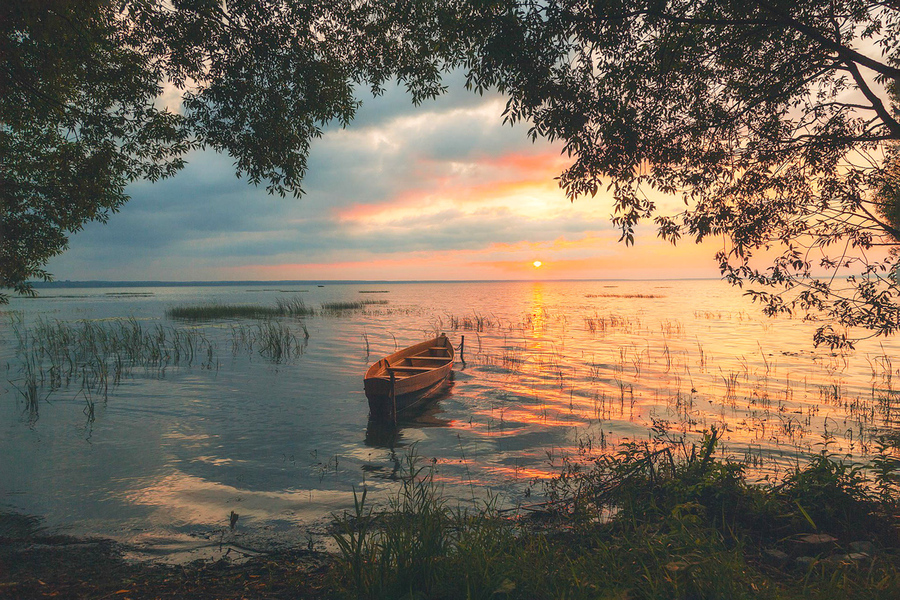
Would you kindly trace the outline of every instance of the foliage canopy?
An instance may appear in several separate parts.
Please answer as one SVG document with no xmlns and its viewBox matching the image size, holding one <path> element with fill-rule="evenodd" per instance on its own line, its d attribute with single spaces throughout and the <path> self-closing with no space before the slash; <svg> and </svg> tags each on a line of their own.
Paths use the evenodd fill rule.
<svg viewBox="0 0 900 600">
<path fill-rule="evenodd" d="M 29 293 L 28 279 L 49 278 L 42 265 L 66 248 L 69 235 L 91 220 L 104 221 L 127 201 L 126 186 L 133 181 L 166 179 L 182 168 L 188 152 L 206 148 L 228 153 L 234 160 L 235 173 L 255 184 L 265 183 L 270 193 L 300 195 L 311 140 L 321 135 L 321 126 L 330 121 L 349 123 L 358 105 L 353 88 L 362 83 L 378 94 L 389 77 L 404 81 L 415 102 L 442 92 L 437 59 L 413 51 L 404 40 L 417 38 L 427 48 L 428 29 L 401 35 L 403 24 L 434 21 L 412 6 L 398 17 L 379 2 L 268 0 L 11 0 L 0 4 L 0 220 L 0 287 Z"/>
<path fill-rule="evenodd" d="M 125 201 L 128 182 L 172 176 L 190 151 L 208 147 L 232 155 L 236 173 L 276 194 L 300 194 L 310 143 L 332 119 L 347 125 L 358 105 L 354 91 L 368 86 L 376 95 L 392 77 L 406 84 L 414 103 L 442 93 L 441 73 L 462 67 L 473 90 L 497 89 L 509 96 L 504 119 L 529 123 L 529 135 L 558 141 L 574 161 L 559 180 L 571 198 L 608 188 L 615 198 L 614 218 L 626 243 L 633 243 L 637 225 L 652 219 L 660 236 L 672 242 L 722 237 L 723 247 L 716 257 L 726 280 L 763 286 L 752 293 L 768 313 L 796 312 L 826 316 L 815 340 L 835 346 L 849 345 L 848 328 L 861 327 L 883 335 L 900 330 L 897 245 L 900 238 L 900 115 L 898 109 L 900 6 L 894 1 L 730 0 L 409 0 L 396 3 L 282 0 L 83 0 L 10 0 L 0 8 L 0 197 L 3 203 L 0 286 L 28 292 L 27 279 L 47 276 L 42 267 L 88 219 L 104 220 Z M 683 199 L 683 210 L 664 214 L 659 200 L 667 195 Z M 180 99 L 180 112 L 162 107 L 162 94 Z"/>
<path fill-rule="evenodd" d="M 615 197 L 614 222 L 621 227 L 623 241 L 631 244 L 639 221 L 653 219 L 661 237 L 668 240 L 724 238 L 717 259 L 724 277 L 733 283 L 763 284 L 765 291 L 751 292 L 770 314 L 798 311 L 828 317 L 816 335 L 816 342 L 839 346 L 851 344 L 846 328 L 860 326 L 882 335 L 900 329 L 896 268 L 900 221 L 897 150 L 900 5 L 894 2 L 855 0 L 836 2 L 769 0 L 561 0 L 511 4 L 486 27 L 483 43 L 468 54 L 469 84 L 478 89 L 498 87 L 510 96 L 505 116 L 511 122 L 531 122 L 530 135 L 562 140 L 564 151 L 575 159 L 559 180 L 572 198 L 608 187 Z M 660 214 L 657 201 L 664 194 L 682 198 L 684 209 L 676 214 Z"/>
</svg>

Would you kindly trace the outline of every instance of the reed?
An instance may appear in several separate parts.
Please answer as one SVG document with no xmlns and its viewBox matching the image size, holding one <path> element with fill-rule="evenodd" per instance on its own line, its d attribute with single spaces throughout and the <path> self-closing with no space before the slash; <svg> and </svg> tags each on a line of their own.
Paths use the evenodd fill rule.
<svg viewBox="0 0 900 600">
<path fill-rule="evenodd" d="M 778 483 L 749 484 L 742 465 L 717 455 L 718 430 L 709 430 L 699 443 L 689 443 L 682 437 L 668 437 L 660 428 L 652 441 L 623 443 L 616 452 L 594 453 L 594 443 L 579 443 L 585 462 L 565 461 L 560 475 L 546 483 L 547 502 L 524 509 L 500 509 L 491 496 L 476 506 L 454 507 L 436 484 L 433 468 L 406 467 L 397 496 L 386 508 L 369 507 L 366 493 L 355 495 L 354 513 L 337 516 L 340 559 L 329 580 L 329 588 L 349 598 L 636 598 L 661 599 L 728 598 L 893 598 L 900 594 L 900 562 L 897 539 L 886 525 L 898 515 L 898 489 L 870 487 L 872 481 L 895 486 L 884 465 L 864 473 L 823 451 L 785 473 Z M 863 539 L 868 550 L 850 552 Z M 807 539 L 808 533 L 834 535 Z M 814 548 L 819 539 L 832 540 Z M 758 452 L 752 460 L 766 460 Z"/>
<path fill-rule="evenodd" d="M 638 299 L 654 299 L 665 298 L 665 295 L 664 295 L 633 293 L 625 293 L 621 294 L 611 293 L 601 293 L 599 294 L 586 294 L 585 298 L 615 298 Z"/>
<path fill-rule="evenodd" d="M 297 296 L 292 298 L 279 298 L 275 300 L 275 306 L 247 304 L 237 304 L 209 303 L 172 307 L 166 310 L 166 316 L 172 319 L 191 321 L 206 321 L 224 319 L 269 319 L 284 316 L 301 317 L 315 315 L 315 310 L 305 304 L 301 297 Z"/>
<path fill-rule="evenodd" d="M 231 326 L 231 345 L 233 354 L 243 351 L 254 352 L 276 363 L 288 362 L 304 353 L 309 335 L 306 325 L 302 325 L 303 337 L 302 342 L 299 336 L 289 325 L 277 320 L 271 319 L 260 321 L 252 326 L 241 325 Z"/>
<path fill-rule="evenodd" d="M 390 501 L 390 510 L 376 512 L 366 505 L 367 490 L 360 495 L 354 490 L 354 511 L 352 515 L 336 516 L 340 529 L 335 538 L 345 567 L 340 574 L 352 582 L 352 587 L 368 597 L 399 598 L 407 591 L 422 585 L 430 586 L 441 577 L 441 562 L 456 541 L 458 517 L 441 497 L 435 483 L 433 466 L 422 466 L 414 447 L 407 456 L 400 474 L 401 485 L 396 495 Z"/>
<path fill-rule="evenodd" d="M 221 319 L 231 319 L 246 318 L 250 319 L 269 318 L 282 315 L 278 307 L 247 304 L 232 304 L 209 303 L 200 305 L 172 307 L 166 310 L 166 316 L 171 319 L 191 321 L 207 321 Z"/>
<path fill-rule="evenodd" d="M 309 316 L 313 315 L 315 311 L 310 307 L 306 306 L 302 298 L 298 296 L 291 298 L 280 298 L 276 299 L 276 308 L 279 315 L 286 316 Z"/>
<path fill-rule="evenodd" d="M 737 391 L 739 378 L 739 374 L 735 372 L 730 372 L 726 375 L 720 371 L 724 385 L 724 402 L 734 405 L 737 399 Z"/>
<path fill-rule="evenodd" d="M 84 388 L 80 392 L 83 396 L 85 401 L 85 405 L 83 409 L 83 413 L 86 417 L 88 424 L 92 424 L 95 420 L 95 403 L 88 389 Z"/>
<path fill-rule="evenodd" d="M 23 366 L 21 379 L 18 386 L 15 381 L 10 380 L 9 382 L 19 393 L 25 404 L 25 410 L 30 416 L 31 420 L 35 420 L 39 414 L 40 392 L 40 385 L 38 381 L 38 369 L 35 364 L 35 357 L 28 356 Z"/>
<path fill-rule="evenodd" d="M 631 319 L 618 315 L 612 314 L 605 316 L 596 315 L 584 318 L 586 329 L 591 333 L 605 333 L 611 330 L 621 330 L 627 332 L 634 331 L 640 327 L 640 319 Z"/>
<path fill-rule="evenodd" d="M 684 336 L 684 327 L 682 323 L 676 320 L 665 319 L 659 324 L 664 337 L 668 338 Z"/>
<path fill-rule="evenodd" d="M 22 378 L 22 386 L 17 386 L 29 407 L 29 411 L 36 413 L 38 397 L 73 384 L 106 398 L 111 384 L 114 388 L 137 367 L 161 374 L 168 366 L 191 366 L 195 364 L 210 369 L 216 356 L 216 346 L 197 330 L 160 326 L 148 326 L 134 319 L 99 322 L 85 321 L 74 323 L 41 319 L 28 329 L 21 322 L 12 324 Z"/>
<path fill-rule="evenodd" d="M 365 299 L 367 300 L 332 302 L 322 303 L 321 310 L 325 313 L 339 313 L 347 311 L 356 311 L 365 309 L 367 306 L 376 305 L 383 305 L 388 304 L 388 300 L 383 300 Z"/>
<path fill-rule="evenodd" d="M 502 328 L 502 321 L 498 318 L 492 315 L 484 315 L 474 311 L 471 315 L 465 315 L 459 316 L 447 314 L 448 324 L 450 330 L 462 330 L 479 332 L 483 332 L 487 329 L 498 328 Z M 443 325 L 443 321 L 441 321 L 441 326 Z"/>
</svg>

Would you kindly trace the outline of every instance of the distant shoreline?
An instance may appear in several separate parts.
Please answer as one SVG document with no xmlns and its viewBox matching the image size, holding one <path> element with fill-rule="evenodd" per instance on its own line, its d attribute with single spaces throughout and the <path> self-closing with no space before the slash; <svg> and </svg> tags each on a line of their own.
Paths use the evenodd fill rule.
<svg viewBox="0 0 900 600">
<path fill-rule="evenodd" d="M 451 283 L 530 283 L 628 281 L 698 281 L 719 280 L 719 278 L 685 278 L 653 279 L 631 278 L 589 279 L 556 279 L 550 280 L 528 279 L 506 280 L 240 280 L 218 281 L 75 281 L 68 280 L 47 282 L 39 281 L 30 283 L 35 289 L 137 287 L 187 287 L 262 286 L 285 285 L 336 285 L 359 284 L 424 284 Z"/>
</svg>

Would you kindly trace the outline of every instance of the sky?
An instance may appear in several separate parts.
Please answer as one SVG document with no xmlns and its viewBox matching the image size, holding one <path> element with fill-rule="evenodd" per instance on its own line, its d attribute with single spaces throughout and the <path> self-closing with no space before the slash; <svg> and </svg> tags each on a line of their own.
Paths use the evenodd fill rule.
<svg viewBox="0 0 900 600">
<path fill-rule="evenodd" d="M 715 241 L 698 246 L 687 241 L 676 247 L 658 240 L 652 225 L 639 228 L 635 246 L 625 247 L 611 221 L 612 199 L 605 191 L 570 202 L 555 180 L 569 162 L 556 145 L 527 138 L 527 125 L 503 126 L 501 114 L 506 100 L 499 95 L 478 95 L 464 89 L 461 77 L 450 77 L 448 94 L 415 107 L 402 87 L 390 87 L 382 97 L 362 96 L 363 105 L 347 129 L 329 125 L 321 139 L 313 140 L 302 198 L 278 197 L 235 177 L 232 158 L 209 151 L 189 154 L 187 167 L 173 178 L 153 184 L 138 181 L 127 189 L 132 199 L 105 224 L 91 223 L 71 237 L 69 250 L 49 262 L 48 269 L 57 280 L 211 281 L 216 280 L 350 280 L 644 279 L 718 277 Z"/>
</svg>

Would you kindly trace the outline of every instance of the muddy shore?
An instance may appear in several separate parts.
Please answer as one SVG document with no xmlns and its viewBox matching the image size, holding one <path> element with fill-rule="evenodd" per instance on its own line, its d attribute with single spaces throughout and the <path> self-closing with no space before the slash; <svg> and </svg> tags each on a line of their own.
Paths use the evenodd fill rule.
<svg viewBox="0 0 900 600">
<path fill-rule="evenodd" d="M 198 561 L 179 565 L 125 559 L 128 549 L 112 540 L 66 536 L 42 529 L 37 519 L 23 515 L 3 514 L 0 532 L 0 599 L 21 600 L 45 598 L 89 600 L 111 599 L 128 600 L 192 598 L 198 600 L 253 598 L 267 599 L 284 598 L 326 598 L 324 580 L 334 559 L 330 554 L 302 549 L 281 550 L 249 557 L 237 555 L 215 561 Z"/>
</svg>

